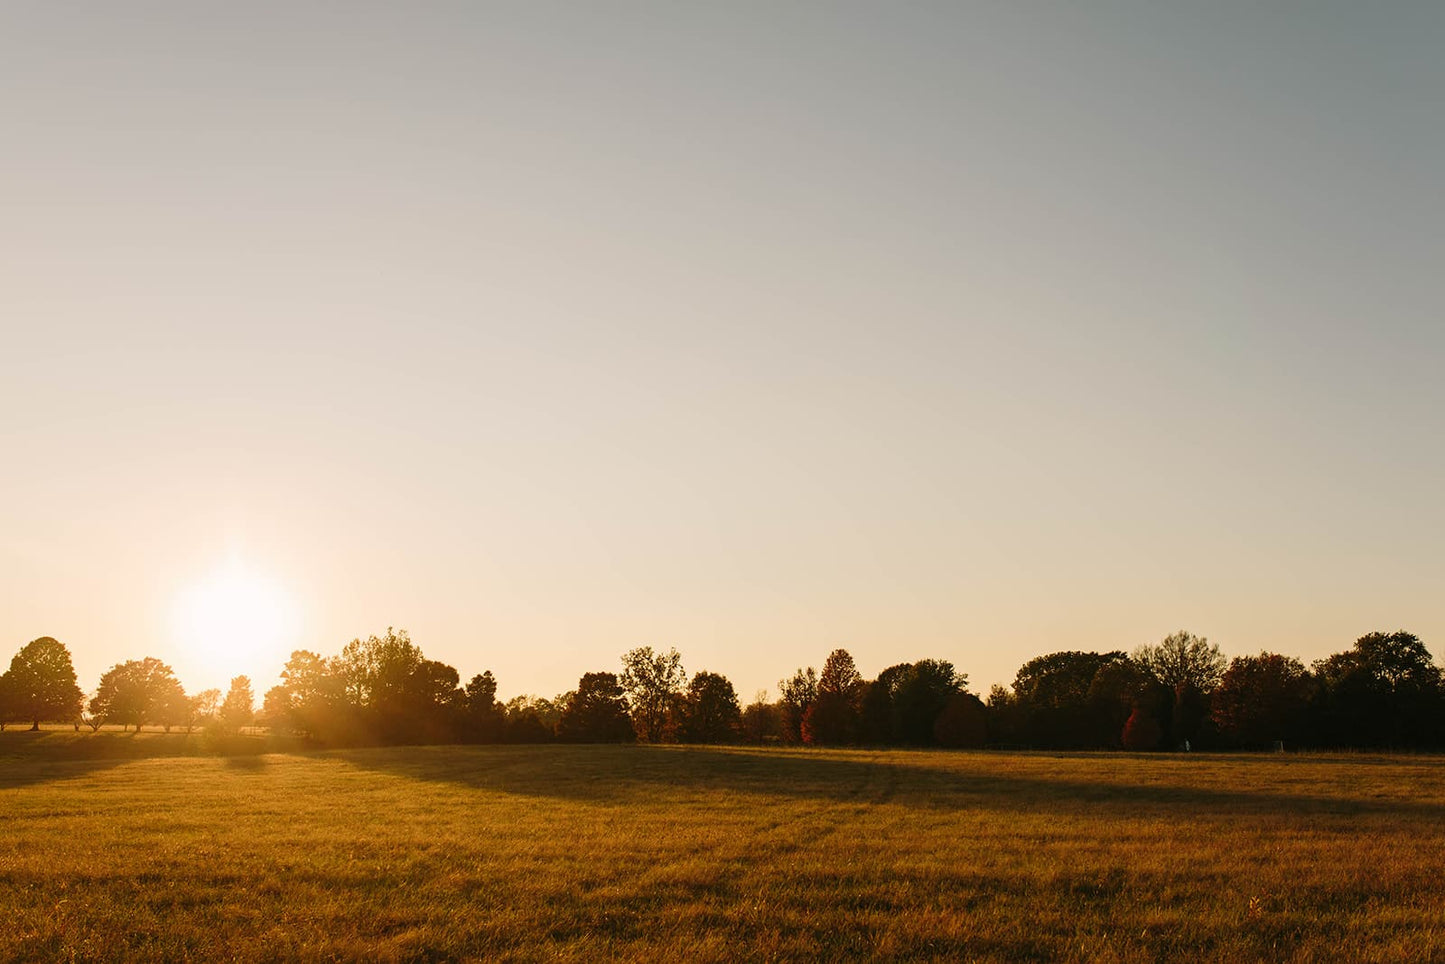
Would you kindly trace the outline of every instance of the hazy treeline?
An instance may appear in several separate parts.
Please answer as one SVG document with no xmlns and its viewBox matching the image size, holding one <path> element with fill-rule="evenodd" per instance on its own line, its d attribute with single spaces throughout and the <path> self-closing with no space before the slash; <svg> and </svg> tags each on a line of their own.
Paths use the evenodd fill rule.
<svg viewBox="0 0 1445 964">
<path fill-rule="evenodd" d="M 293 653 L 257 711 L 249 679 L 237 676 L 224 696 L 216 689 L 188 695 L 167 665 L 153 658 L 120 662 L 105 673 L 88 699 L 78 687 L 69 652 L 54 638 L 42 637 L 21 648 L 0 680 L 0 729 L 11 723 L 59 722 L 90 726 L 236 729 L 257 724 L 327 745 L 406 743 L 668 742 L 977 747 L 996 745 L 1056 749 L 1267 748 L 1278 742 L 1305 747 L 1420 748 L 1445 747 L 1445 679 L 1422 642 L 1410 632 L 1372 633 L 1309 667 L 1289 656 L 1271 653 L 1228 659 L 1209 641 L 1182 631 L 1132 652 L 1053 652 L 1023 664 L 1010 687 L 994 686 L 985 700 L 967 689 L 967 678 L 945 660 L 927 659 L 887 667 L 873 679 L 864 679 L 846 649 L 832 651 L 819 670 L 807 666 L 780 681 L 777 701 L 762 693 L 744 707 L 727 677 L 706 670 L 687 676 L 679 652 L 637 648 L 623 655 L 619 671 L 584 672 L 575 689 L 551 698 L 526 695 L 501 703 L 491 671 L 462 682 L 456 668 L 427 658 L 405 632 L 388 629 L 384 635 L 353 640 L 332 657 L 301 649 Z"/>
</svg>

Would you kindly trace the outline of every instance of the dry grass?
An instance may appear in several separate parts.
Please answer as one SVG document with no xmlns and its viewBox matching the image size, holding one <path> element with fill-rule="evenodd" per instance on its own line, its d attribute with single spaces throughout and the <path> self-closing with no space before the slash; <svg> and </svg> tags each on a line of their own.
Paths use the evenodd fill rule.
<svg viewBox="0 0 1445 964">
<path fill-rule="evenodd" d="M 88 734 L 0 734 L 0 959 L 40 959 L 753 959 L 894 957 L 996 960 L 1440 960 L 1445 956 L 1445 769 L 1437 758 L 1140 756 L 594 747 L 404 748 L 321 753 L 146 757 L 145 752 L 187 753 L 205 748 L 183 738 L 87 744 Z"/>
</svg>

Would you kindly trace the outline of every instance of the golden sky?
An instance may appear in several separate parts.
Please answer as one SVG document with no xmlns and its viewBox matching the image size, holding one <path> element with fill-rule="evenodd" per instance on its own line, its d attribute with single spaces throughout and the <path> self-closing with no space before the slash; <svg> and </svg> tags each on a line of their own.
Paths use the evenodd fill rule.
<svg viewBox="0 0 1445 964">
<path fill-rule="evenodd" d="M 726 673 L 744 697 L 843 645 L 866 673 L 923 656 L 951 659 L 983 691 L 1033 656 L 1062 649 L 1129 649 L 1184 627 L 1239 655 L 1266 648 L 1314 659 L 1371 630 L 1411 629 L 1440 652 L 1445 408 L 1445 228 L 1445 6 L 1422 4 L 1201 5 L 1111 4 L 12 4 L 0 11 L 0 576 L 0 640 L 55 636 L 70 645 L 85 688 L 113 661 L 158 655 L 194 690 L 247 670 L 264 690 L 291 641 L 329 654 L 356 636 L 404 626 L 431 657 L 498 676 L 501 695 L 558 693 L 635 645 L 677 646 L 688 668 Z M 290 601 L 286 624 L 233 620 L 261 638 L 250 647 L 177 610 L 232 569 Z"/>
</svg>

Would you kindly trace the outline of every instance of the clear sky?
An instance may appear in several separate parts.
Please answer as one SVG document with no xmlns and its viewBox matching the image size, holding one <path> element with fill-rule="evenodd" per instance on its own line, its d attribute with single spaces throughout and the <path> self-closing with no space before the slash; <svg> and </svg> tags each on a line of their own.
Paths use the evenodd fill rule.
<svg viewBox="0 0 1445 964">
<path fill-rule="evenodd" d="M 7 655 L 40 634 L 68 643 L 86 689 L 110 663 L 151 654 L 170 661 L 192 691 L 247 670 L 264 690 L 292 642 L 325 652 L 393 624 L 466 676 L 492 668 L 503 695 L 561 692 L 635 645 L 677 646 L 688 668 L 725 672 L 744 697 L 843 645 L 866 673 L 923 656 L 951 659 L 981 691 L 1035 655 L 1062 649 L 1129 649 L 1185 627 L 1236 655 L 1267 648 L 1310 659 L 1345 648 L 1364 631 L 1407 628 L 1445 652 L 1445 3 L 541 3 L 526 3 L 4 3 L 0 15 L 0 633 Z M 196 624 L 176 614 L 229 566 L 252 588 Z M 257 639 L 249 648 L 195 637 L 219 621 Z M 290 615 L 269 621 L 241 610 L 281 597 Z"/>
</svg>

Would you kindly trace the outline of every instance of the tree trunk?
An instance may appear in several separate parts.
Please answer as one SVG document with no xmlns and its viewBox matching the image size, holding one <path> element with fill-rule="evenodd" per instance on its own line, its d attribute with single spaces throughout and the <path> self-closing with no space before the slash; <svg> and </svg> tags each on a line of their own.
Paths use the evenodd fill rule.
<svg viewBox="0 0 1445 964">
<path fill-rule="evenodd" d="M 36 719 L 30 729 L 31 732 L 35 732 L 40 730 L 40 722 Z"/>
</svg>

